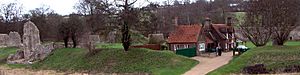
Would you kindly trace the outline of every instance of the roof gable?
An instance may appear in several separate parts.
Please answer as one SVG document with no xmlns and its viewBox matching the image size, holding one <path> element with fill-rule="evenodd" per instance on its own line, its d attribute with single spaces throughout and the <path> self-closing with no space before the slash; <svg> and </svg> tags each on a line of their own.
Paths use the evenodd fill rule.
<svg viewBox="0 0 300 75">
<path fill-rule="evenodd" d="M 210 32 L 206 33 L 206 35 L 209 39 L 214 41 L 218 41 L 226 39 L 226 35 L 224 33 L 232 32 L 233 31 L 228 31 L 230 27 L 231 29 L 231 26 L 229 26 L 226 24 L 211 24 L 212 29 L 211 30 Z"/>
<path fill-rule="evenodd" d="M 212 26 L 220 38 L 225 39 L 226 39 L 226 36 L 222 33 L 227 33 L 227 28 L 228 28 L 230 27 L 225 24 L 212 24 Z"/>
</svg>

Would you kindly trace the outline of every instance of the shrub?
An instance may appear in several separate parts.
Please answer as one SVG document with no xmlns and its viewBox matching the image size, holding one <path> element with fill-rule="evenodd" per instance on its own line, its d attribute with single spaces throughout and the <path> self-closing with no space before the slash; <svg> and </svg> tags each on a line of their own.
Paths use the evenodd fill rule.
<svg viewBox="0 0 300 75">
<path fill-rule="evenodd" d="M 300 72 L 300 66 L 298 65 L 294 65 L 292 66 L 288 66 L 284 69 L 284 73 L 289 73 Z"/>
<path fill-rule="evenodd" d="M 163 35 L 164 34 L 149 34 L 148 38 L 149 36 L 149 44 L 163 44 L 165 41 Z"/>
<path fill-rule="evenodd" d="M 248 66 L 243 69 L 243 72 L 249 74 L 268 74 L 269 72 L 264 65 L 265 64 L 257 64 L 253 66 Z"/>
</svg>

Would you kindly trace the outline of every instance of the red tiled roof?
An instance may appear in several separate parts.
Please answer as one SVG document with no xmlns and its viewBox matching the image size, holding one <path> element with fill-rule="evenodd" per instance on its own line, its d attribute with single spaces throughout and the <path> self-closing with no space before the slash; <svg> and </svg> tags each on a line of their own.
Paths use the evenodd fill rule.
<svg viewBox="0 0 300 75">
<path fill-rule="evenodd" d="M 199 34 L 200 36 L 201 26 L 199 25 L 180 25 L 178 26 L 177 26 L 174 32 L 170 34 L 169 38 L 168 39 L 168 43 L 196 43 L 198 40 Z"/>
</svg>

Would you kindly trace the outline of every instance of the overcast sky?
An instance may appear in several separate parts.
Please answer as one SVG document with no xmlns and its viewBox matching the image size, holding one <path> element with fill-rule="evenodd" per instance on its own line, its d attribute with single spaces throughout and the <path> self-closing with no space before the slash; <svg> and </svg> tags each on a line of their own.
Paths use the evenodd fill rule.
<svg viewBox="0 0 300 75">
<path fill-rule="evenodd" d="M 76 10 L 74 10 L 73 6 L 77 3 L 78 3 L 79 0 L 0 0 L 0 4 L 5 4 L 13 2 L 17 2 L 23 5 L 24 12 L 27 13 L 29 9 L 30 10 L 43 6 L 43 5 L 48 6 L 56 12 L 63 15 L 69 14 L 73 12 L 76 12 Z M 150 3 L 145 0 L 138 0 L 138 1 L 135 6 L 143 6 L 148 4 Z M 153 2 L 157 2 L 161 3 L 167 0 L 147 0 Z M 182 0 L 177 0 L 180 1 L 184 1 Z M 189 0 L 192 1 L 194 0 Z"/>
</svg>

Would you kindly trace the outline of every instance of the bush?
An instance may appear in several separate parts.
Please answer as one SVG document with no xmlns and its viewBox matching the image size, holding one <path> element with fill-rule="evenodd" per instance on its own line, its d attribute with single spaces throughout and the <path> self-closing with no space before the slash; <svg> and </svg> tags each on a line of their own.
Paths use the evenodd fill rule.
<svg viewBox="0 0 300 75">
<path fill-rule="evenodd" d="M 284 70 L 285 73 L 289 73 L 300 72 L 300 66 L 298 65 L 295 65 L 291 66 L 287 66 Z"/>
<path fill-rule="evenodd" d="M 257 64 L 253 66 L 248 66 L 243 69 L 243 72 L 247 74 L 268 74 L 269 72 L 264 65 L 265 64 Z"/>
<path fill-rule="evenodd" d="M 163 34 L 149 34 L 148 38 L 149 36 L 149 44 L 161 44 L 165 43 L 165 42 Z"/>
</svg>

